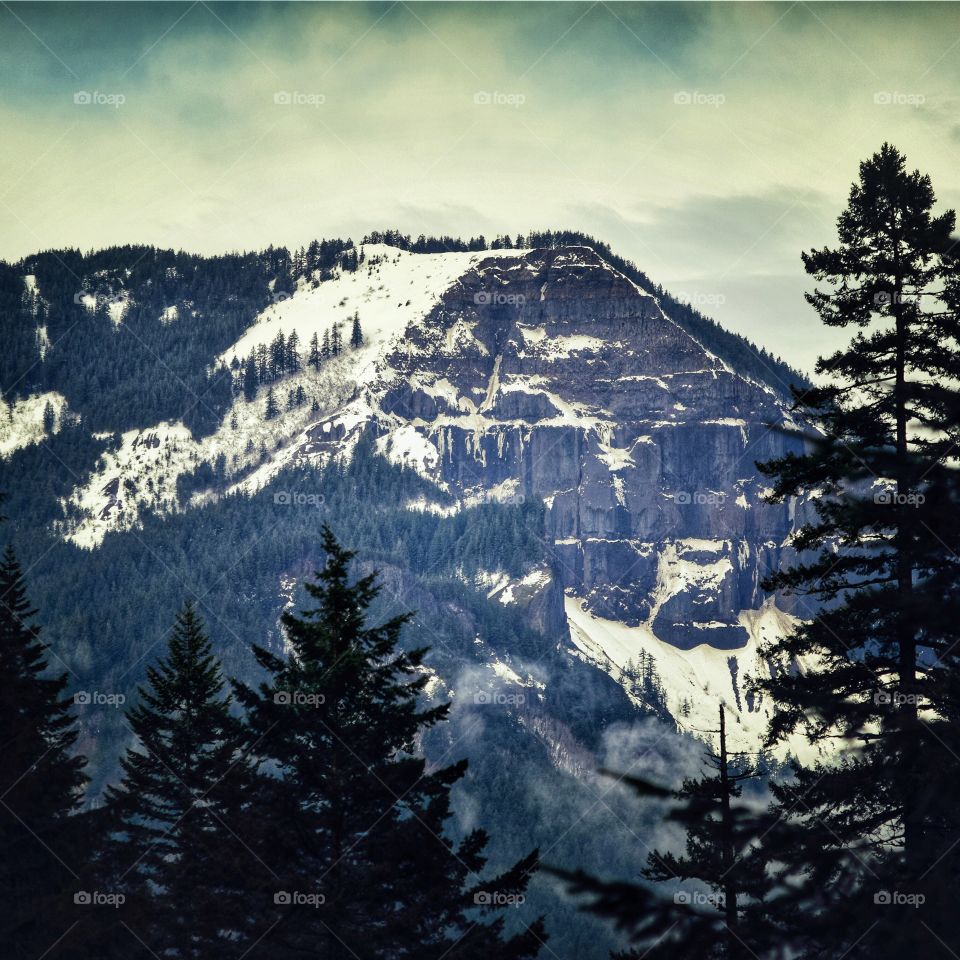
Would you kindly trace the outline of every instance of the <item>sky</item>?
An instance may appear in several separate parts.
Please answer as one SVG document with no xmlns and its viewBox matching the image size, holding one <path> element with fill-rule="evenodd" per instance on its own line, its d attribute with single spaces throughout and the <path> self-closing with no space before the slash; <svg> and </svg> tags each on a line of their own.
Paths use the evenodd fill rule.
<svg viewBox="0 0 960 960">
<path fill-rule="evenodd" d="M 147 243 L 205 253 L 305 244 L 315 237 L 351 236 L 395 226 L 410 234 L 511 235 L 533 228 L 574 228 L 599 237 L 671 291 L 805 371 L 844 334 L 823 329 L 802 293 L 812 285 L 801 269 L 800 251 L 829 243 L 858 165 L 888 139 L 931 178 L 942 206 L 960 206 L 960 6 L 947 3 L 302 3 L 2 3 L 0 17 L 0 257 L 14 260 L 41 249 Z"/>
</svg>

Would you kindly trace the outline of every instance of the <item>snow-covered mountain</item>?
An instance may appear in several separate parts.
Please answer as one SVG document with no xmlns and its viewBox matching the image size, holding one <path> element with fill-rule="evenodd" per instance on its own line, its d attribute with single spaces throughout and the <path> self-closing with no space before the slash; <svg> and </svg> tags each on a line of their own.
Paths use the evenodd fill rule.
<svg viewBox="0 0 960 960">
<path fill-rule="evenodd" d="M 383 244 L 365 244 L 358 269 L 301 274 L 288 292 L 265 291 L 269 304 L 229 347 L 208 358 L 210 371 L 241 371 L 255 349 L 297 333 L 301 364 L 247 400 L 238 390 L 213 431 L 199 436 L 182 420 L 165 420 L 115 432 L 97 431 L 106 448 L 91 470 L 72 479 L 56 533 L 84 550 L 97 551 L 109 531 L 137 530 L 146 515 L 181 513 L 234 493 L 254 494 L 291 466 L 349 458 L 360 437 L 370 436 L 384 458 L 413 468 L 437 491 L 403 504 L 409 510 L 450 515 L 484 502 L 544 501 L 544 555 L 518 578 L 491 569 L 484 588 L 490 601 L 523 609 L 555 654 L 590 665 L 614 679 L 638 708 L 655 708 L 698 736 L 715 727 L 717 703 L 725 703 L 734 717 L 734 739 L 739 746 L 756 747 L 770 710 L 744 689 L 747 676 L 769 668 L 758 646 L 795 622 L 785 600 L 765 596 L 759 585 L 765 574 L 790 560 L 795 505 L 768 506 L 755 464 L 802 446 L 782 392 L 735 369 L 670 317 L 655 297 L 587 246 L 418 254 Z M 0 412 L 0 457 L 39 443 L 72 414 L 69 395 L 49 391 L 19 398 Z M 358 314 L 364 343 L 311 367 L 307 344 L 339 324 L 348 330 Z M 105 309 L 119 337 L 139 290 L 112 290 L 82 301 L 85 310 Z M 491 654 L 488 667 L 499 680 L 518 687 L 542 682 Z M 192 322 L 189 308 L 164 305 L 156 321 L 169 327 Z M 42 281 L 26 275 L 23 296 L 33 304 L 44 300 Z M 268 388 L 279 400 L 276 417 L 265 416 Z M 50 352 L 50 340 L 37 334 L 38 352 Z M 436 682 L 443 691 L 454 684 L 449 676 Z M 300 389 L 303 403 L 285 404 Z"/>
</svg>

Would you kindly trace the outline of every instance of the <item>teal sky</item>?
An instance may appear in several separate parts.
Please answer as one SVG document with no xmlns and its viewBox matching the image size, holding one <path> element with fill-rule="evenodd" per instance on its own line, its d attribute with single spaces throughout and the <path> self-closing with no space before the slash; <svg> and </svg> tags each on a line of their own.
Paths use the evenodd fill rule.
<svg viewBox="0 0 960 960">
<path fill-rule="evenodd" d="M 801 367 L 831 345 L 804 300 L 799 250 L 828 242 L 859 161 L 890 139 L 929 174 L 944 205 L 960 206 L 960 7 L 952 4 L 720 4 L 542 3 L 231 4 L 197 3 L 0 4 L 0 256 L 10 259 L 41 248 L 145 242 L 209 253 L 277 244 L 298 245 L 318 236 L 353 235 L 389 225 L 414 233 L 490 234 L 554 226 L 579 227 L 608 241 L 658 281 Z"/>
</svg>

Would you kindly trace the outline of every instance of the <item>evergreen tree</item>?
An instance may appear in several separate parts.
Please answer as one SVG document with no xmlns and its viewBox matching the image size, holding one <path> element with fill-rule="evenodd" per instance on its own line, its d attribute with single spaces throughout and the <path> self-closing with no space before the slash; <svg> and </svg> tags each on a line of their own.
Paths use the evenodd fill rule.
<svg viewBox="0 0 960 960">
<path fill-rule="evenodd" d="M 43 413 L 42 425 L 45 434 L 49 435 L 53 433 L 56 425 L 56 414 L 53 406 L 51 402 L 47 400 Z"/>
<path fill-rule="evenodd" d="M 321 351 L 321 360 L 324 361 L 328 360 L 332 356 L 331 349 L 331 343 L 330 332 L 328 328 L 324 333 L 323 343 Z"/>
<path fill-rule="evenodd" d="M 278 332 L 275 337 L 270 346 L 269 363 L 269 376 L 271 380 L 276 380 L 283 376 L 287 368 L 287 346 L 282 332 Z"/>
<path fill-rule="evenodd" d="M 356 349 L 360 347 L 364 344 L 364 339 L 360 323 L 359 312 L 356 311 L 352 319 L 352 330 L 350 340 L 350 344 L 351 348 Z"/>
<path fill-rule="evenodd" d="M 428 772 L 423 759 L 412 753 L 417 737 L 446 717 L 448 706 L 419 709 L 418 701 L 428 677 L 422 670 L 425 649 L 403 652 L 398 646 L 406 614 L 371 627 L 366 614 L 378 591 L 373 574 L 351 583 L 348 573 L 351 556 L 325 527 L 326 566 L 306 588 L 318 606 L 299 616 L 285 612 L 282 623 L 292 652 L 285 658 L 257 646 L 254 654 L 269 678 L 256 690 L 238 683 L 237 696 L 246 708 L 250 743 L 263 762 L 249 834 L 267 869 L 251 879 L 250 904 L 258 906 L 263 938 L 250 957 L 276 960 L 313 954 L 329 958 L 515 958 L 535 956 L 544 937 L 540 923 L 505 938 L 502 906 L 522 896 L 537 859 L 534 852 L 496 879 L 483 883 L 485 834 L 474 830 L 458 846 L 445 837 L 452 785 L 464 775 L 466 762 Z M 478 922 L 472 911 L 494 918 L 490 923 Z"/>
<path fill-rule="evenodd" d="M 272 384 L 268 390 L 265 408 L 265 419 L 270 420 L 276 418 L 280 413 L 275 396 Z"/>
<path fill-rule="evenodd" d="M 951 252 L 954 212 L 933 215 L 935 198 L 929 177 L 907 171 L 900 152 L 888 144 L 863 164 L 838 223 L 839 246 L 804 254 L 806 271 L 829 287 L 806 296 L 827 325 L 860 327 L 849 347 L 817 362 L 826 384 L 796 396 L 796 408 L 821 430 L 804 454 L 793 453 L 760 468 L 775 479 L 773 500 L 813 493 L 816 515 L 793 539 L 801 560 L 764 584 L 812 600 L 808 621 L 768 651 L 777 663 L 803 661 L 803 671 L 779 670 L 758 685 L 778 706 L 770 731 L 771 743 L 800 732 L 816 743 L 845 742 L 851 746 L 840 762 L 796 767 L 794 780 L 774 788 L 780 814 L 801 832 L 790 853 L 809 881 L 795 911 L 795 933 L 811 957 L 894 957 L 908 950 L 945 958 L 960 934 L 950 891 L 958 877 L 956 787 L 960 780 L 956 702 L 960 616 L 958 602 L 960 529 L 956 469 L 960 439 L 960 312 L 952 293 L 958 282 L 957 264 Z"/>
<path fill-rule="evenodd" d="M 338 357 L 342 351 L 342 338 L 339 324 L 335 323 L 332 328 L 330 344 L 330 349 L 332 357 Z"/>
<path fill-rule="evenodd" d="M 656 883 L 681 884 L 669 900 L 638 884 L 603 881 L 581 872 L 553 871 L 566 880 L 572 893 L 588 896 L 587 909 L 611 921 L 636 944 L 626 953 L 617 955 L 623 960 L 739 960 L 777 956 L 784 946 L 781 930 L 768 922 L 770 887 L 766 872 L 767 848 L 761 850 L 761 840 L 779 832 L 776 820 L 755 810 L 753 805 L 739 804 L 743 782 L 759 775 L 743 754 L 730 754 L 727 747 L 725 709 L 719 706 L 719 728 L 714 732 L 718 737 L 718 751 L 707 751 L 708 773 L 701 777 L 686 779 L 675 793 L 636 777 L 616 775 L 642 797 L 672 802 L 666 820 L 683 825 L 686 831 L 685 854 L 651 850 L 642 878 Z"/>
<path fill-rule="evenodd" d="M 317 333 L 315 331 L 311 338 L 309 348 L 308 363 L 312 366 L 315 371 L 319 371 L 321 364 L 321 356 Z"/>
<path fill-rule="evenodd" d="M 131 902 L 139 901 L 138 934 L 154 956 L 185 958 L 222 958 L 241 955 L 247 911 L 239 891 L 237 873 L 246 869 L 244 848 L 231 825 L 240 821 L 249 770 L 241 754 L 240 723 L 231 713 L 221 669 L 195 609 L 189 602 L 178 616 L 165 657 L 147 670 L 147 685 L 139 689 L 139 702 L 128 714 L 129 723 L 138 740 L 121 761 L 121 784 L 107 789 L 105 818 L 111 831 L 105 860 L 116 878 L 115 887 L 124 891 Z"/>
<path fill-rule="evenodd" d="M 299 337 L 295 330 L 293 330 L 287 340 L 286 347 L 286 361 L 285 368 L 287 373 L 295 373 L 299 371 L 301 367 L 299 351 Z"/>
<path fill-rule="evenodd" d="M 85 859 L 77 812 L 86 778 L 83 772 L 86 760 L 73 754 L 78 733 L 65 698 L 66 675 L 49 677 L 45 645 L 39 640 L 39 628 L 30 622 L 35 614 L 28 601 L 21 568 L 11 548 L 7 547 L 0 565 L 0 728 L 3 747 L 3 771 L 0 775 L 0 938 L 4 957 L 21 958 L 64 955 L 53 948 L 56 940 L 68 928 L 74 895 Z"/>
<path fill-rule="evenodd" d="M 270 362 L 268 349 L 265 344 L 259 344 L 255 349 L 256 364 L 257 372 L 257 383 L 260 385 L 267 383 L 270 377 Z"/>
<path fill-rule="evenodd" d="M 256 361 L 252 353 L 245 362 L 243 378 L 243 390 L 245 401 L 250 402 L 255 398 L 259 383 Z"/>
</svg>

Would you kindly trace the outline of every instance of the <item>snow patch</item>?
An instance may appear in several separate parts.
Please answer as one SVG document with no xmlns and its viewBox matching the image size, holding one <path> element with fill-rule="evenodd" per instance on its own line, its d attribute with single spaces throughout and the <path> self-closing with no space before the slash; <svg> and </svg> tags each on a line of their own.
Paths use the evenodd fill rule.
<svg viewBox="0 0 960 960">
<path fill-rule="evenodd" d="M 0 457 L 7 458 L 16 451 L 42 442 L 49 435 L 44 427 L 44 413 L 48 403 L 54 412 L 54 431 L 61 422 L 67 410 L 67 401 L 59 392 L 50 391 L 14 401 L 12 405 L 0 398 Z"/>
</svg>

